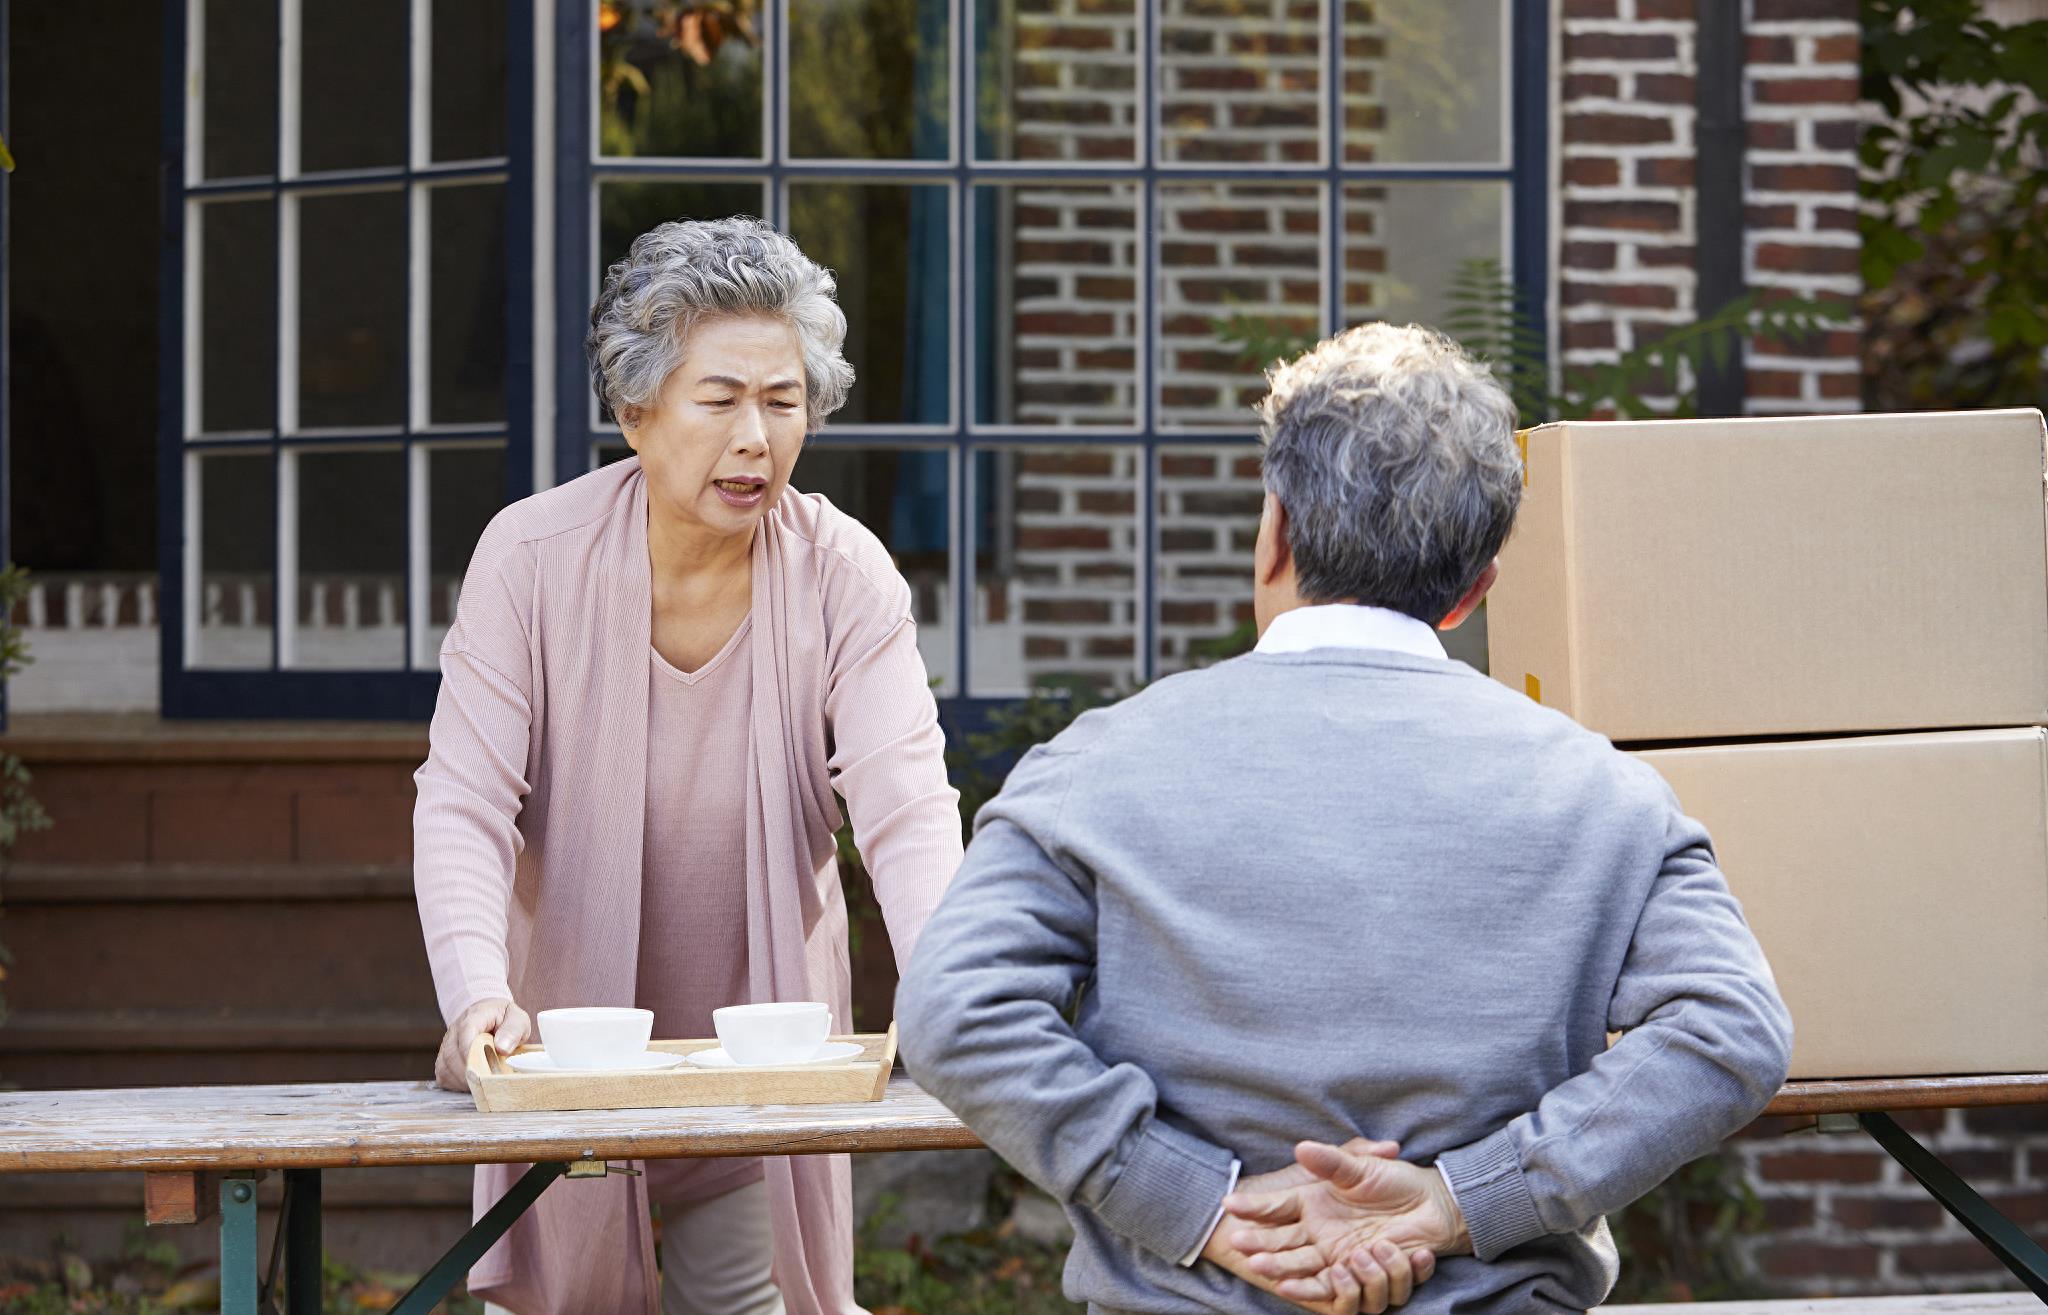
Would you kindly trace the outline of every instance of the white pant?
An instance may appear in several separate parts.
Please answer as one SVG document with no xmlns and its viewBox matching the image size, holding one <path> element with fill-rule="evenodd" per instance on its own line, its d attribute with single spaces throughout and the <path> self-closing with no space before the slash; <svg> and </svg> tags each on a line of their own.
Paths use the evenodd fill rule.
<svg viewBox="0 0 2048 1315">
<path fill-rule="evenodd" d="M 761 1180 L 688 1206 L 663 1205 L 660 1251 L 663 1315 L 785 1315 L 784 1303 L 771 1278 L 773 1235 L 767 1187 Z"/>
<path fill-rule="evenodd" d="M 691 1205 L 661 1207 L 661 1304 L 664 1315 L 786 1315 L 783 1301 L 771 1278 L 773 1236 L 766 1183 L 759 1181 Z M 486 1304 L 486 1315 L 511 1315 L 502 1307 Z"/>
</svg>

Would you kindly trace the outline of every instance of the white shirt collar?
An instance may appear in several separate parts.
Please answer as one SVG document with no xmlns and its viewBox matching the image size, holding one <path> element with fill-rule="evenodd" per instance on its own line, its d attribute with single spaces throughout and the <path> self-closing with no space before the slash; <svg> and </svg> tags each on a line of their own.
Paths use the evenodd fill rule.
<svg viewBox="0 0 2048 1315">
<path fill-rule="evenodd" d="M 1357 648 L 1387 650 L 1418 657 L 1447 660 L 1447 654 L 1434 628 L 1408 615 L 1390 609 L 1350 604 L 1329 604 L 1300 607 L 1277 615 L 1255 647 L 1258 653 L 1290 653 L 1329 648 Z"/>
</svg>

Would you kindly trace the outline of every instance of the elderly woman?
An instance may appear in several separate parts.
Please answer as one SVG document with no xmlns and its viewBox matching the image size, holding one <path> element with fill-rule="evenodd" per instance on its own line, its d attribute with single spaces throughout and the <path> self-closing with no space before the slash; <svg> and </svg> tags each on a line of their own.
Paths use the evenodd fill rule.
<svg viewBox="0 0 2048 1315">
<path fill-rule="evenodd" d="M 842 795 L 901 964 L 962 854 L 958 815 L 904 582 L 875 536 L 821 498 L 788 486 L 803 443 L 845 399 L 852 380 L 833 277 L 764 223 L 739 220 L 664 224 L 640 238 L 606 277 L 587 340 L 594 389 L 636 456 L 504 509 L 481 537 L 441 657 L 443 677 L 415 814 L 417 899 L 447 1032 L 436 1069 L 441 1085 L 461 1090 L 467 1049 L 485 1031 L 508 1049 L 530 1036 L 529 1011 L 571 1005 L 636 1005 L 653 1009 L 657 1037 L 709 1036 L 713 1008 L 740 1001 L 827 1000 L 841 1032 L 851 1025 L 847 918 L 834 859 Z M 651 1310 L 750 1315 L 852 1313 L 850 1171 L 846 1157 L 648 1163 L 646 1174 L 555 1187 L 476 1267 L 471 1291 L 522 1313 Z M 515 1165 L 479 1169 L 475 1202 L 480 1214 L 514 1181 Z M 662 1206 L 661 1276 L 650 1239 L 649 1204 Z"/>
</svg>

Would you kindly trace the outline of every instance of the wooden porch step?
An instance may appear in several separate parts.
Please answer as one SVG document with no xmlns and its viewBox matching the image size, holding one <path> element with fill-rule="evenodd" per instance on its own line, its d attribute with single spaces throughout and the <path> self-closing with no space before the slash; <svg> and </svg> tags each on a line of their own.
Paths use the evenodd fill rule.
<svg viewBox="0 0 2048 1315">
<path fill-rule="evenodd" d="M 9 907 L 75 903 L 160 903 L 187 904 L 197 901 L 273 901 L 290 903 L 329 900 L 412 901 L 412 868 L 402 864 L 160 864 L 132 863 L 17 863 L 10 866 L 0 889 Z"/>
<path fill-rule="evenodd" d="M 331 1051 L 434 1050 L 444 1033 L 440 1018 L 431 1008 L 348 1010 L 310 1008 L 258 1010 L 137 1008 L 102 1010 L 24 1010 L 10 1014 L 0 1033 L 0 1053 L 116 1053 L 206 1051 L 270 1052 L 314 1047 Z"/>
</svg>

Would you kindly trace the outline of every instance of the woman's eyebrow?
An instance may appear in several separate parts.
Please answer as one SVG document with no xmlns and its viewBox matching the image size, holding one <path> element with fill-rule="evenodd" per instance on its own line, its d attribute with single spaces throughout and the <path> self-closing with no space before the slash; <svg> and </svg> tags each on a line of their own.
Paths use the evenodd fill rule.
<svg viewBox="0 0 2048 1315">
<path fill-rule="evenodd" d="M 730 376 L 714 375 L 700 378 L 699 385 L 719 385 L 732 388 L 743 389 L 747 386 L 744 381 Z M 766 385 L 768 392 L 800 387 L 802 381 L 793 377 L 774 381 Z"/>
</svg>

